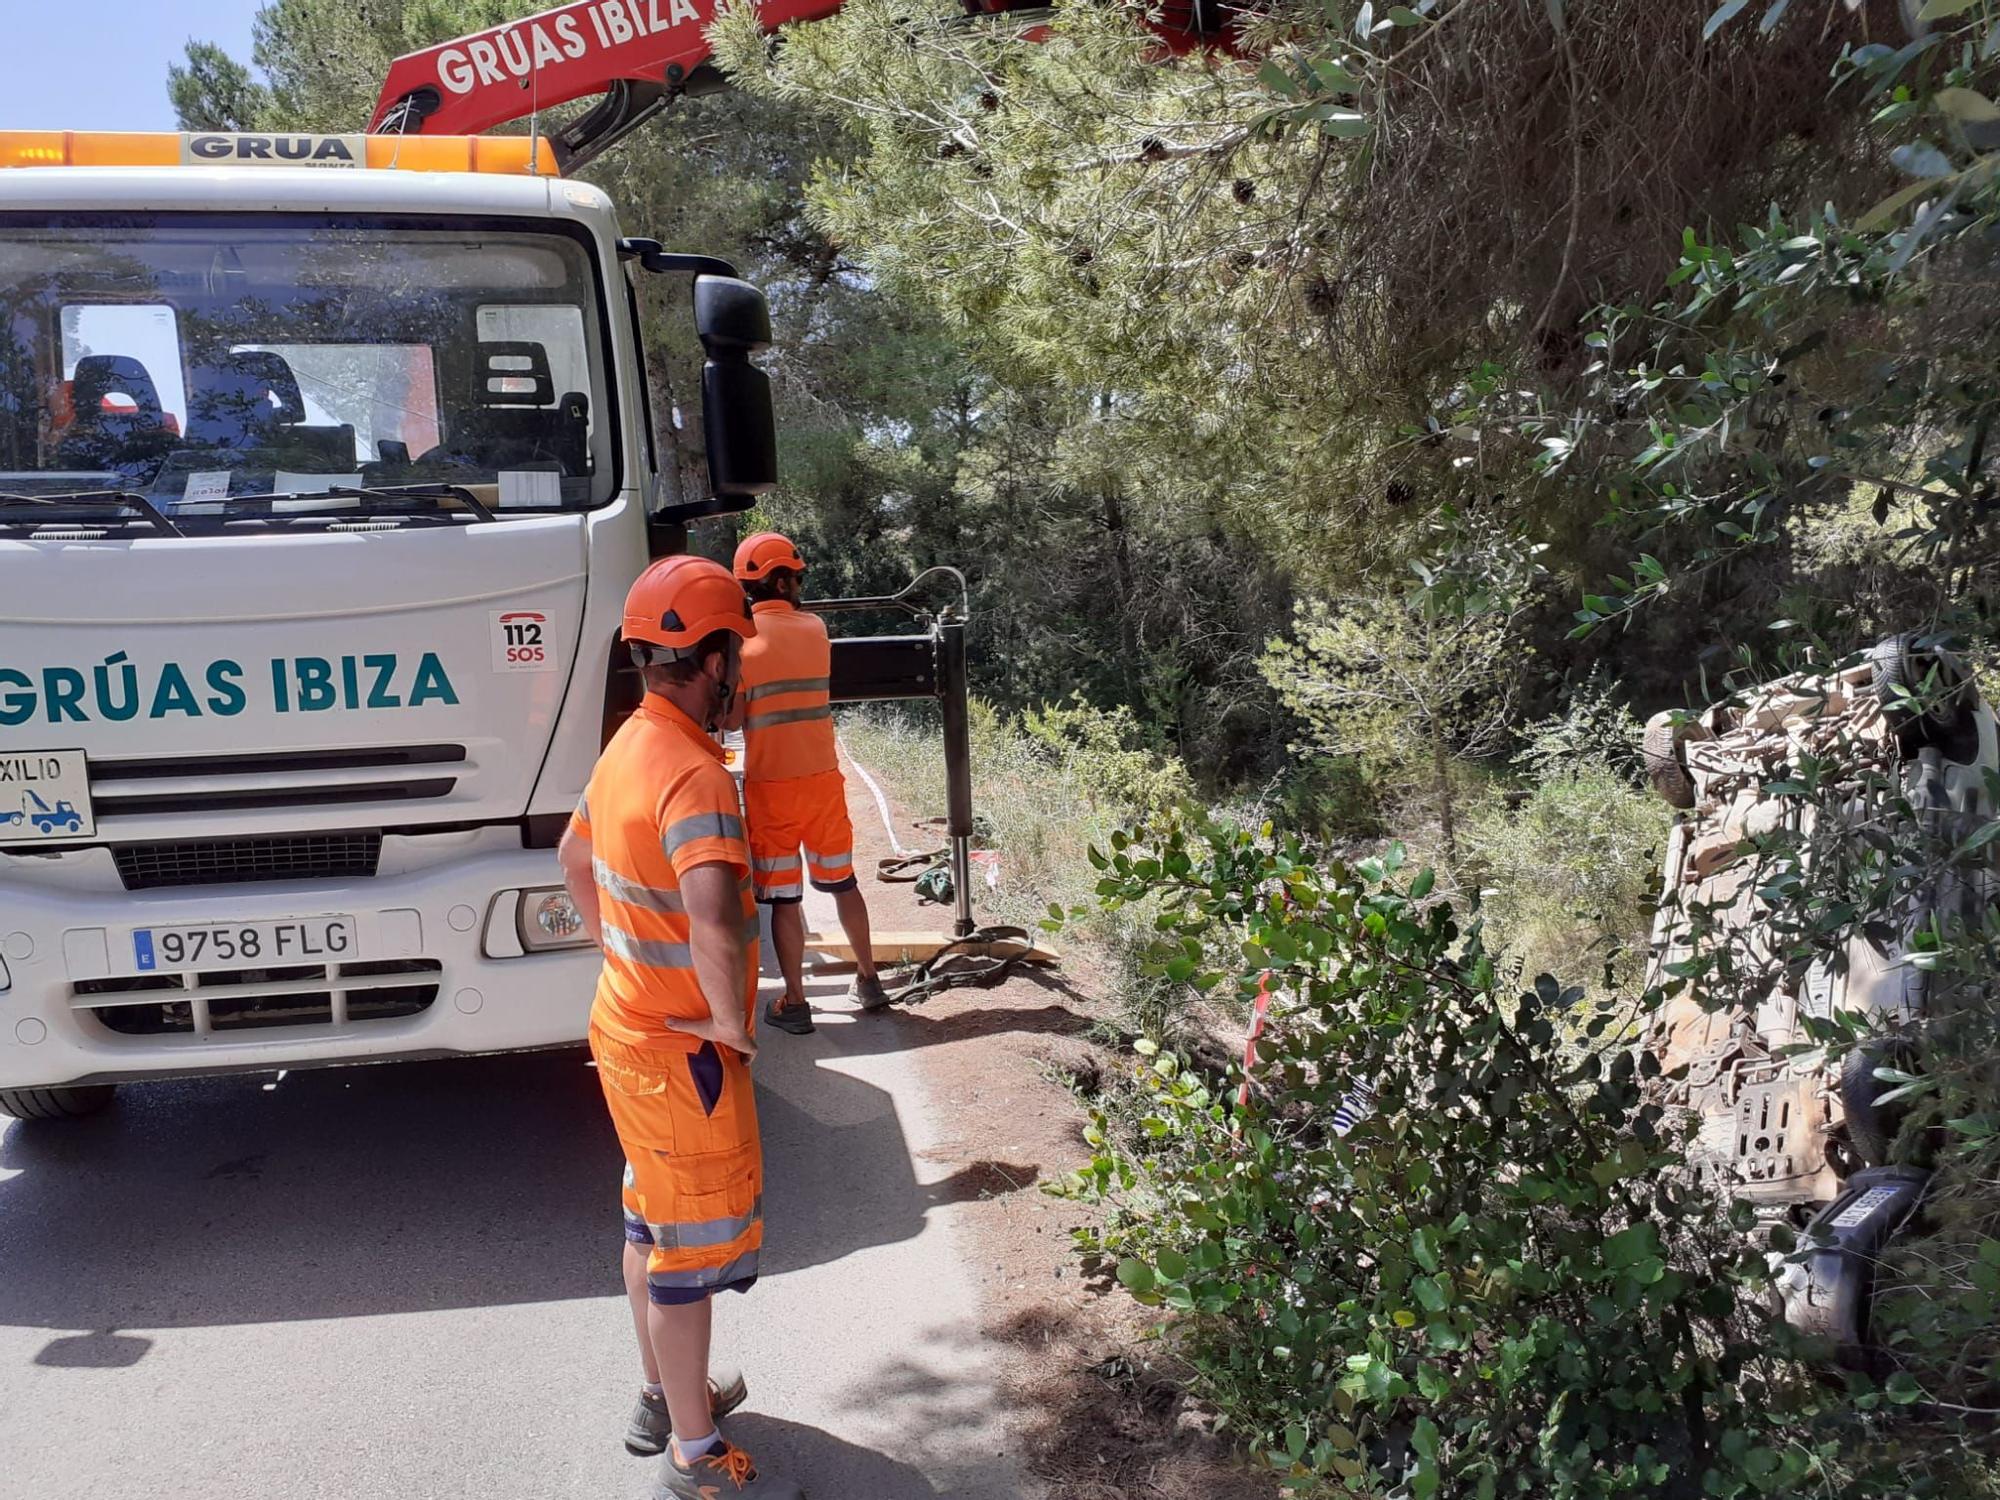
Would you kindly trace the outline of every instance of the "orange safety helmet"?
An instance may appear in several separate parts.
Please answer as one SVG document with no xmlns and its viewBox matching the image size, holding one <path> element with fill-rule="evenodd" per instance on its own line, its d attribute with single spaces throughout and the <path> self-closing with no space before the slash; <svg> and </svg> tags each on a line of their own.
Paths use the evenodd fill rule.
<svg viewBox="0 0 2000 1500">
<path fill-rule="evenodd" d="M 641 657 L 658 662 L 678 661 L 691 655 L 696 647 L 715 631 L 729 631 L 746 640 L 755 634 L 755 626 L 740 586 L 718 562 L 685 553 L 656 561 L 641 573 L 627 595 L 621 636 Z"/>
<path fill-rule="evenodd" d="M 802 574 L 808 566 L 792 542 L 782 534 L 767 531 L 754 534 L 740 542 L 734 557 L 734 576 L 743 583 L 761 581 L 777 569 L 788 569 Z"/>
</svg>

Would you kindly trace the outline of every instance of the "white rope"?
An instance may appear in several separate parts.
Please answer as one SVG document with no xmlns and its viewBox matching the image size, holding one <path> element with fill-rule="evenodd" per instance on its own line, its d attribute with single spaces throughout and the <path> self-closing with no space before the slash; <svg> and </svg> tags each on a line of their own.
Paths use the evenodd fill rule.
<svg viewBox="0 0 2000 1500">
<path fill-rule="evenodd" d="M 897 838 L 887 800 L 880 786 L 869 772 L 852 754 L 841 737 L 836 733 L 837 744 L 841 754 L 847 759 L 873 795 L 885 832 L 896 855 L 900 857 L 908 856 L 912 852 L 904 847 Z"/>
</svg>

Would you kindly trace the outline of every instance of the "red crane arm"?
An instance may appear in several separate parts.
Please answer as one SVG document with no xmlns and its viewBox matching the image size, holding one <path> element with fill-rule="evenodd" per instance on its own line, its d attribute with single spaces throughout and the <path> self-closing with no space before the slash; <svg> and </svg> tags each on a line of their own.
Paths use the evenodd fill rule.
<svg viewBox="0 0 2000 1500">
<path fill-rule="evenodd" d="M 714 19 L 718 0 L 576 0 L 559 8 L 402 56 L 390 68 L 369 129 L 457 135 L 476 134 L 544 109 L 608 91 L 619 84 L 678 87 L 712 55 L 704 32 Z M 844 0 L 762 0 L 758 13 L 768 27 L 829 16 L 841 8 Z M 400 118 L 406 105 L 413 105 L 414 118 Z"/>
<path fill-rule="evenodd" d="M 392 63 L 369 126 L 375 132 L 470 135 L 594 94 L 607 94 L 603 115 L 569 141 L 567 154 L 578 159 L 603 149 L 671 95 L 684 90 L 712 53 L 705 36 L 719 0 L 575 0 L 558 8 L 406 55 Z M 1220 0 L 1167 0 L 1148 22 L 1174 52 L 1219 41 L 1230 19 Z M 840 10 L 845 0 L 756 0 L 759 19 L 767 29 L 826 17 Z M 1047 0 L 960 0 L 965 11 L 976 16 L 1042 9 Z"/>
</svg>

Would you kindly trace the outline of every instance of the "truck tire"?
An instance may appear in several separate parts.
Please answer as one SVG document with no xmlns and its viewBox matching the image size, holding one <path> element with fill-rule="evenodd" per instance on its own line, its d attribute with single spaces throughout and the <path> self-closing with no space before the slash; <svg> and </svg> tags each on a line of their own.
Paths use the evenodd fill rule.
<svg viewBox="0 0 2000 1500">
<path fill-rule="evenodd" d="M 1969 676 L 1943 654 L 1918 648 L 1916 635 L 1905 634 L 1884 639 L 1869 650 L 1872 687 L 1904 753 L 1909 754 L 1928 745 L 1952 752 L 1970 727 L 1977 692 Z M 1919 712 L 1895 702 L 1895 691 L 1918 692 L 1936 667 L 1940 693 Z"/>
<path fill-rule="evenodd" d="M 1873 1076 L 1876 1068 L 1885 1064 L 1895 1066 L 1908 1062 L 1901 1049 L 1876 1043 L 1865 1043 L 1852 1049 L 1843 1062 L 1840 1085 L 1850 1145 L 1867 1168 L 1887 1165 L 1907 1111 L 1904 1105 L 1877 1106 L 1874 1100 L 1893 1086 Z"/>
<path fill-rule="evenodd" d="M 110 1104 L 116 1088 L 112 1085 L 85 1085 L 78 1086 L 13 1090 L 0 1090 L 0 1111 L 19 1120 L 34 1121 L 83 1118 L 99 1113 Z"/>
<path fill-rule="evenodd" d="M 1654 716 L 1646 724 L 1643 742 L 1643 755 L 1646 774 L 1655 791 L 1671 806 L 1682 809 L 1693 808 L 1696 800 L 1695 788 L 1681 755 L 1681 736 L 1669 711 Z"/>
</svg>

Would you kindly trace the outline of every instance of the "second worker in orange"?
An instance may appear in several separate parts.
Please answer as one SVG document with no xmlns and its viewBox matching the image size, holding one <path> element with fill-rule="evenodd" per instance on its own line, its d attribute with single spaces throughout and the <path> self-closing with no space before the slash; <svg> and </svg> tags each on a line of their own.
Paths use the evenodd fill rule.
<svg viewBox="0 0 2000 1500">
<path fill-rule="evenodd" d="M 742 671 L 747 704 L 744 794 L 757 900 L 772 907 L 772 938 L 785 990 L 765 1012 L 767 1023 L 798 1035 L 814 1030 L 803 981 L 805 926 L 801 907 L 805 882 L 833 896 L 844 933 L 855 954 L 856 976 L 848 995 L 870 1011 L 891 1003 L 876 974 L 867 908 L 853 871 L 853 836 L 838 758 L 830 701 L 831 645 L 822 620 L 799 607 L 806 562 L 789 539 L 772 531 L 746 537 L 735 552 L 734 572 L 751 599 L 756 633 L 743 647 Z"/>
</svg>

